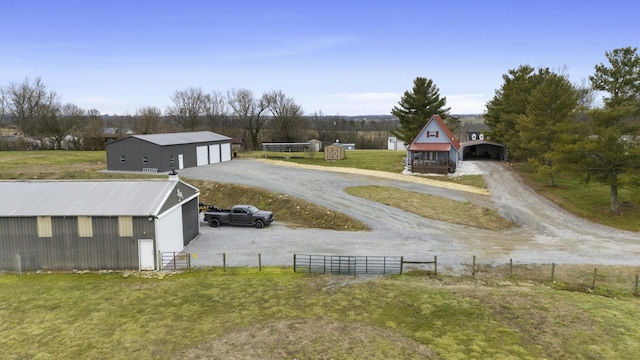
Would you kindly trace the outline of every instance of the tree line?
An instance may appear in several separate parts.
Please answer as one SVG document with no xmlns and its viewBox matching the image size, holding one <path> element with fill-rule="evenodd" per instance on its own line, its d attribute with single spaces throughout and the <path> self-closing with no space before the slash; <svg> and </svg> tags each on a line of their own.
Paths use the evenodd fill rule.
<svg viewBox="0 0 640 360">
<path fill-rule="evenodd" d="M 171 105 L 164 110 L 154 106 L 140 107 L 133 115 L 117 116 L 102 116 L 97 109 L 86 110 L 70 103 L 63 103 L 60 96 L 52 90 L 39 77 L 0 87 L 0 127 L 12 125 L 26 137 L 38 144 L 26 144 L 35 148 L 56 149 L 68 148 L 81 149 L 104 149 L 104 127 L 130 129 L 133 134 L 144 134 L 208 130 L 241 140 L 247 150 L 261 149 L 261 142 L 302 142 L 313 138 L 330 143 L 337 141 L 354 143 L 363 148 L 384 148 L 388 139 L 385 132 L 396 126 L 393 119 L 370 121 L 363 120 L 353 121 L 339 115 L 327 116 L 320 111 L 310 115 L 304 115 L 300 104 L 280 90 L 267 91 L 258 97 L 249 89 L 230 89 L 225 92 L 215 91 L 207 93 L 197 86 L 175 91 L 170 97 Z M 371 132 L 380 132 L 374 136 Z"/>
<path fill-rule="evenodd" d="M 637 48 L 625 47 L 606 52 L 607 64 L 602 63 L 595 65 L 593 74 L 580 85 L 571 83 L 566 74 L 546 68 L 535 68 L 525 64 L 508 71 L 503 77 L 504 82 L 487 104 L 483 117 L 488 128 L 487 139 L 506 145 L 511 161 L 527 161 L 534 167 L 538 175 L 547 177 L 549 186 L 556 186 L 554 175 L 561 171 L 568 171 L 588 182 L 595 181 L 610 187 L 612 212 L 619 212 L 618 189 L 625 186 L 635 189 L 636 197 L 640 200 L 640 57 L 637 52 Z M 438 89 L 431 79 L 417 77 L 411 91 L 407 91 L 391 112 L 399 118 L 399 127 L 393 131 L 400 139 L 411 142 L 432 115 L 439 114 L 452 127 L 457 126 L 450 116 L 445 97 L 441 97 Z M 602 104 L 596 103 L 596 97 L 602 93 Z"/>
</svg>

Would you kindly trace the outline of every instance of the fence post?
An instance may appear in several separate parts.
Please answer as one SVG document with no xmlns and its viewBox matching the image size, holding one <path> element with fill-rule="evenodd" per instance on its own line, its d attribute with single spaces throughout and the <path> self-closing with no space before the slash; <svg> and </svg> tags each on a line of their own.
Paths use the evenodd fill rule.
<svg viewBox="0 0 640 360">
<path fill-rule="evenodd" d="M 594 272 L 592 286 L 592 290 L 595 290 L 596 279 L 597 273 L 597 268 L 594 268 Z"/>
<path fill-rule="evenodd" d="M 473 258 L 472 267 L 472 276 L 475 276 L 475 267 L 476 261 L 476 257 L 474 254 Z"/>
<path fill-rule="evenodd" d="M 259 268 L 259 272 L 261 272 L 261 266 L 262 268 L 261 263 L 261 255 L 259 252 L 258 256 Z"/>
<path fill-rule="evenodd" d="M 638 290 L 639 280 L 639 276 L 640 275 L 636 274 L 635 283 L 635 288 L 634 295 L 638 296 Z"/>
<path fill-rule="evenodd" d="M 293 270 L 295 274 L 296 271 L 296 255 L 294 252 L 293 257 Z"/>
<path fill-rule="evenodd" d="M 223 258 L 223 271 L 226 272 L 226 253 L 224 253 L 222 254 Z"/>
<path fill-rule="evenodd" d="M 510 278 L 514 277 L 513 276 L 513 261 L 511 257 L 510 259 Z"/>
<path fill-rule="evenodd" d="M 436 276 L 438 274 L 437 263 L 437 256 L 434 255 L 434 270 Z"/>
<path fill-rule="evenodd" d="M 555 265 L 555 263 L 552 263 L 551 279 L 552 282 L 554 282 Z"/>
<path fill-rule="evenodd" d="M 404 274 L 403 273 L 403 256 L 401 256 L 400 261 L 400 275 Z"/>
</svg>

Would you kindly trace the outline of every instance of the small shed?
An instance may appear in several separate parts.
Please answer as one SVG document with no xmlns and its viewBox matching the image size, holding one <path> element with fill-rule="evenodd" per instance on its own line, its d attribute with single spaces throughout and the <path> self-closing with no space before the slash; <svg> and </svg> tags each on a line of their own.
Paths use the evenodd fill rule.
<svg viewBox="0 0 640 360">
<path fill-rule="evenodd" d="M 162 268 L 162 253 L 178 253 L 199 234 L 198 189 L 178 179 L 177 175 L 170 175 L 169 179 L 79 181 L 55 180 L 0 181 L 0 190 L 4 199 L 0 203 L 0 253 L 19 254 L 23 271 L 84 269 L 89 270 L 158 270 Z"/>
<path fill-rule="evenodd" d="M 107 144 L 106 149 L 108 170 L 158 172 L 167 172 L 172 170 L 218 163 L 232 160 L 232 139 L 226 136 L 207 131 L 197 132 L 167 133 L 161 134 L 135 135 L 113 141 Z"/>
<path fill-rule="evenodd" d="M 334 144 L 327 146 L 324 148 L 325 160 L 341 160 L 345 158 L 345 147 L 340 143 L 334 143 Z"/>
</svg>

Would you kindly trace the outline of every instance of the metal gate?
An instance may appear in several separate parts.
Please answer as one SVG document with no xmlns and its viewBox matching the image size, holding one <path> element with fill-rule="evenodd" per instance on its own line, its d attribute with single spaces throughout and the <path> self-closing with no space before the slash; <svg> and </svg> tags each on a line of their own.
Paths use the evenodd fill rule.
<svg viewBox="0 0 640 360">
<path fill-rule="evenodd" d="M 189 253 L 181 252 L 162 252 L 161 256 L 162 262 L 161 270 L 182 270 L 190 268 L 190 257 Z"/>
<path fill-rule="evenodd" d="M 360 274 L 402 274 L 402 256 L 357 256 L 335 255 L 324 255 L 294 254 L 294 272 L 299 272 L 329 274 L 355 275 Z"/>
</svg>

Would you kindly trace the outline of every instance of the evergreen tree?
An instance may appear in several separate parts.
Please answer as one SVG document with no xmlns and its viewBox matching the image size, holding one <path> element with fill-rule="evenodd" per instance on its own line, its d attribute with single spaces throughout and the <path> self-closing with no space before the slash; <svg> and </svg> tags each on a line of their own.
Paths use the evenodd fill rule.
<svg viewBox="0 0 640 360">
<path fill-rule="evenodd" d="M 638 113 L 640 102 L 640 58 L 636 52 L 637 48 L 626 47 L 607 52 L 606 56 L 609 61 L 609 65 L 600 64 L 595 67 L 595 73 L 590 79 L 594 90 L 607 92 L 609 96 L 604 98 L 604 107 L 590 111 L 591 119 L 585 124 L 587 135 L 573 148 L 576 153 L 576 171 L 582 174 L 586 182 L 595 181 L 610 186 L 610 208 L 612 212 L 618 212 L 619 208 L 618 199 L 618 188 L 630 184 L 640 184 L 640 121 Z"/>
<path fill-rule="evenodd" d="M 391 114 L 399 118 L 399 126 L 390 133 L 406 144 L 411 143 L 419 133 L 429 119 L 434 115 L 439 115 L 445 121 L 450 117 L 449 112 L 451 107 L 446 107 L 446 97 L 440 97 L 439 90 L 430 78 L 417 77 L 414 81 L 412 92 L 406 91 L 397 105 L 393 107 Z"/>
<path fill-rule="evenodd" d="M 553 175 L 558 166 L 554 160 L 558 146 L 565 142 L 567 137 L 573 133 L 574 123 L 572 116 L 578 105 L 578 91 L 565 76 L 554 73 L 550 73 L 537 88 L 533 90 L 528 100 L 526 114 L 518 117 L 517 129 L 519 133 L 521 149 L 526 150 L 528 161 L 535 166 L 539 175 L 548 176 L 550 186 L 555 186 Z"/>
<path fill-rule="evenodd" d="M 508 73 L 503 75 L 504 83 L 499 91 L 497 90 L 494 98 L 486 104 L 486 111 L 483 116 L 486 124 L 489 128 L 488 137 L 492 140 L 506 145 L 513 158 L 527 158 L 527 151 L 522 151 L 520 135 L 517 125 L 520 117 L 526 113 L 531 94 L 544 80 L 551 73 L 548 68 L 540 69 L 536 72 L 534 68 L 528 65 L 522 65 L 518 68 L 509 70 Z"/>
</svg>

